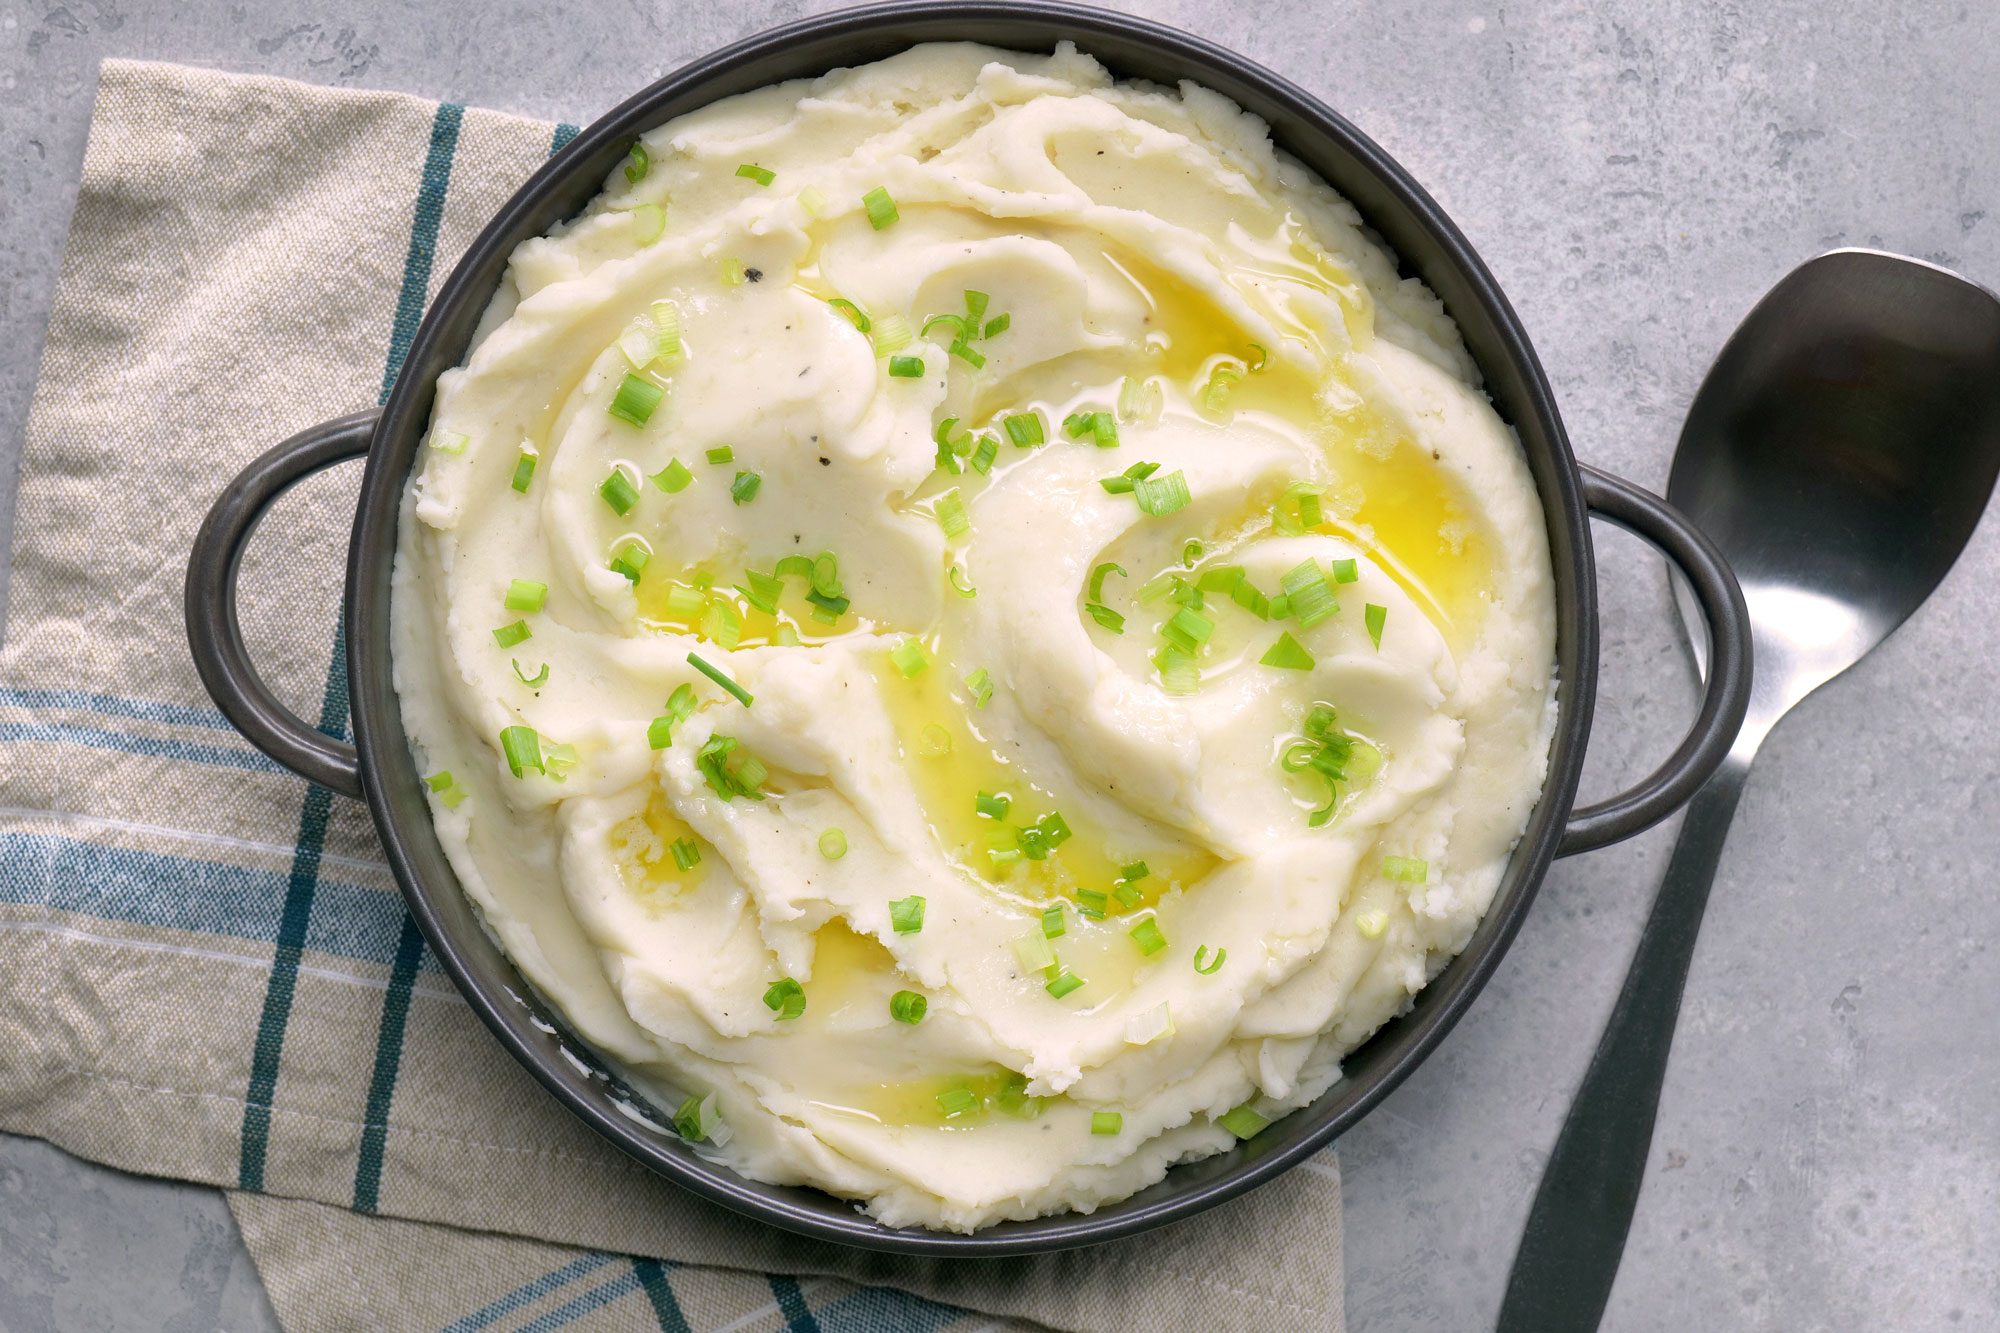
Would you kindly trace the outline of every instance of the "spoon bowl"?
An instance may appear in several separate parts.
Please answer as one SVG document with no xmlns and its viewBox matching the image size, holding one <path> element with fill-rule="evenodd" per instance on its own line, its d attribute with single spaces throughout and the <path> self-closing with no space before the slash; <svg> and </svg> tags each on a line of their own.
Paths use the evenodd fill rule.
<svg viewBox="0 0 2000 1333">
<path fill-rule="evenodd" d="M 1867 654 L 1926 600 L 1955 561 L 1981 518 L 2000 470 L 2000 297 L 1947 270 L 1891 254 L 1842 249 L 1796 268 L 1753 309 L 1723 349 L 1697 394 L 1677 449 L 1667 494 L 1721 548 L 1739 579 L 1752 625 L 1752 687 L 1746 719 L 1725 761 L 1691 802 L 1625 983 L 1553 1149 L 1525 1227 L 1499 1317 L 1500 1333 L 1589 1333 L 1601 1321 L 1639 1196 L 1684 984 L 1723 844 L 1758 748 L 1785 712 Z M 1697 602 L 1677 581 L 1676 595 L 1699 671 L 1707 675 L 1707 646 Z"/>
<path fill-rule="evenodd" d="M 1756 305 L 1726 345 L 1698 393 L 1682 434 L 1668 485 L 1668 497 L 1723 549 L 1737 575 L 1752 617 L 1755 666 L 1751 707 L 1738 745 L 1756 745 L 1787 710 L 1870 651 L 1923 602 L 1953 564 L 1977 525 L 2000 470 L 2000 298 L 1955 273 L 1901 256 L 1852 248 L 1821 255 L 1796 268 Z M 1700 666 L 1705 670 L 1706 634 L 1698 607 L 1676 581 L 1677 600 Z"/>
</svg>

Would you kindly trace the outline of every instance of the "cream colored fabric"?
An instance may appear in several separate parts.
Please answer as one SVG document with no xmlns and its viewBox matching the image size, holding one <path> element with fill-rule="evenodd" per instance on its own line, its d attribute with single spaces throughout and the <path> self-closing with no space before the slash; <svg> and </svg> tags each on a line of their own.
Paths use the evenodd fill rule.
<svg viewBox="0 0 2000 1333">
<path fill-rule="evenodd" d="M 184 559 L 205 506 L 233 471 L 290 432 L 376 402 L 422 307 L 481 224 L 552 149 L 553 126 L 396 95 L 339 91 L 156 64 L 107 63 L 27 435 L 0 684 L 0 1126 L 128 1170 L 240 1188 L 231 1205 L 288 1328 L 793 1328 L 1330 1329 L 1342 1325 L 1339 1173 L 1330 1152 L 1239 1202 L 1137 1241 L 1023 1261 L 952 1263 L 891 1258 L 802 1241 L 697 1201 L 623 1157 L 573 1121 L 489 1037 L 415 938 L 361 806 L 304 785 L 251 750 L 209 705 L 188 661 L 180 620 Z M 338 730 L 346 703 L 330 664 L 355 477 L 351 468 L 314 479 L 273 509 L 242 571 L 245 624 L 260 668 L 287 702 Z"/>
</svg>

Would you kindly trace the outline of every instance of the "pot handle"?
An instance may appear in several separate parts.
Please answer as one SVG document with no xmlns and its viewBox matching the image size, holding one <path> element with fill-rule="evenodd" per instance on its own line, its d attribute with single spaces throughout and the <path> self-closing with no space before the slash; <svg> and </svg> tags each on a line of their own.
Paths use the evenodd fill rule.
<svg viewBox="0 0 2000 1333">
<path fill-rule="evenodd" d="M 323 423 L 283 441 L 245 467 L 214 501 L 194 541 L 185 584 L 185 621 L 195 666 L 208 694 L 233 725 L 265 755 L 308 780 L 358 800 L 363 792 L 356 749 L 333 733 L 312 727 L 278 701 L 251 662 L 242 636 L 237 603 L 237 575 L 245 544 L 268 506 L 293 485 L 335 463 L 366 456 L 378 413 L 369 410 Z"/>
<path fill-rule="evenodd" d="M 1677 567 L 1693 592 L 1707 624 L 1712 657 L 1700 711 L 1685 739 L 1667 761 L 1634 787 L 1609 799 L 1573 811 L 1558 847 L 1558 856 L 1589 851 L 1635 835 L 1677 810 L 1707 781 L 1728 753 L 1745 719 L 1752 681 L 1752 634 L 1746 604 L 1733 572 L 1717 547 L 1679 511 L 1662 498 L 1619 478 L 1584 465 L 1581 470 L 1585 503 L 1591 515 L 1617 524 L 1651 544 Z"/>
</svg>

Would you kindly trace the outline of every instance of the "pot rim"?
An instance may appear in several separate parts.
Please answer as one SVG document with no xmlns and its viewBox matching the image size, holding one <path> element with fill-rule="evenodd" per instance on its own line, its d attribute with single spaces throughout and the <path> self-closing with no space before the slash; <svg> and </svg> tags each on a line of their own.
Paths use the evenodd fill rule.
<svg viewBox="0 0 2000 1333">
<path fill-rule="evenodd" d="M 1548 384 L 1519 319 L 1476 252 L 1435 201 L 1389 154 L 1311 94 L 1234 51 L 1144 18 L 1049 0 L 898 0 L 806 18 L 765 30 L 669 73 L 588 126 L 535 173 L 490 220 L 438 290 L 374 430 L 349 553 L 345 626 L 353 725 L 368 806 L 410 910 L 459 992 L 513 1056 L 578 1117 L 619 1148 L 696 1195 L 792 1232 L 871 1250 L 967 1257 L 1034 1253 L 1110 1241 L 1190 1216 L 1265 1183 L 1323 1148 L 1380 1102 L 1435 1049 L 1500 963 L 1554 857 L 1576 793 L 1595 696 L 1597 637 L 1594 562 L 1581 480 Z M 1092 1213 L 1062 1213 L 965 1233 L 888 1228 L 818 1191 L 763 1185 L 698 1155 L 644 1116 L 646 1108 L 604 1068 L 581 1075 L 574 1065 L 582 1043 L 549 1034 L 562 1021 L 500 954 L 511 981 L 480 977 L 477 951 L 498 949 L 478 924 L 461 939 L 469 903 L 441 856 L 422 797 L 409 804 L 420 779 L 400 719 L 390 659 L 390 583 L 404 483 L 428 422 L 436 375 L 458 363 L 516 243 L 542 233 L 595 195 L 635 135 L 699 105 L 785 78 L 808 77 L 931 40 L 976 40 L 1013 50 L 1041 51 L 1067 39 L 1123 77 L 1128 61 L 1148 57 L 1264 116 L 1278 145 L 1351 201 L 1404 265 L 1424 279 L 1464 334 L 1487 387 L 1503 385 L 1543 508 L 1555 579 L 1560 708 L 1542 792 L 1481 921 L 1466 944 L 1412 1001 L 1342 1062 L 1351 1070 L 1319 1098 L 1227 1153 L 1171 1169 L 1163 1181 Z M 738 85 L 752 71 L 789 61 L 794 72 Z M 1338 180 L 1321 164 L 1344 159 L 1360 177 Z M 843 41 L 858 54 L 824 61 L 821 48 Z"/>
</svg>

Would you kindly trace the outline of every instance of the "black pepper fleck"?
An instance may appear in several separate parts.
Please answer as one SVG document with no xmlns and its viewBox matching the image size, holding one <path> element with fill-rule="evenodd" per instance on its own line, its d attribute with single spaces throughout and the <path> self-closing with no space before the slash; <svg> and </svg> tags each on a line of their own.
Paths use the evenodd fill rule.
<svg viewBox="0 0 2000 1333">
<path fill-rule="evenodd" d="M 759 282 L 763 276 L 761 270 L 756 268 L 747 268 L 745 271 L 745 276 L 748 281 L 752 283 Z"/>
</svg>

